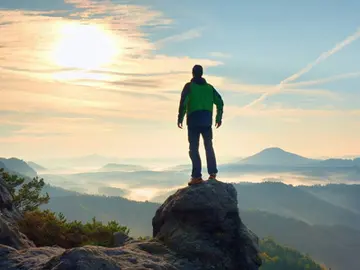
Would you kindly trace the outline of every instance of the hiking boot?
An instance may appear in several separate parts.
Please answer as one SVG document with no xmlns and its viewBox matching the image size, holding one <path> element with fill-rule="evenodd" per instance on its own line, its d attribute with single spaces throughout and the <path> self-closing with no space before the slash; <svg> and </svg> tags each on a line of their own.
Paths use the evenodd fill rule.
<svg viewBox="0 0 360 270">
<path fill-rule="evenodd" d="M 203 177 L 192 177 L 190 181 L 189 183 L 188 181 L 188 185 L 191 186 L 191 185 L 203 183 L 205 181 L 201 178 Z"/>
<path fill-rule="evenodd" d="M 216 176 L 218 175 L 214 174 L 210 174 L 209 178 L 207 179 L 210 180 L 216 180 Z"/>
</svg>

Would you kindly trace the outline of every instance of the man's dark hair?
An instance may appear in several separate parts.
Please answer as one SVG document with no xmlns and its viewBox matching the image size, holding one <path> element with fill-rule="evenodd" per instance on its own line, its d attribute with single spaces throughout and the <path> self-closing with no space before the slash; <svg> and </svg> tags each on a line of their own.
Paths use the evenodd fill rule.
<svg viewBox="0 0 360 270">
<path fill-rule="evenodd" d="M 195 65 L 192 70 L 193 77 L 199 78 L 202 77 L 203 73 L 203 67 L 200 65 Z"/>
</svg>

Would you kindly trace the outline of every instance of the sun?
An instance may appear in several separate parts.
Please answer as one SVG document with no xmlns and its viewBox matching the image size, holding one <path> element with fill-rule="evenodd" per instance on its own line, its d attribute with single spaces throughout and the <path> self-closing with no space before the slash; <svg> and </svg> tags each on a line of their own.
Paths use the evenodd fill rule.
<svg viewBox="0 0 360 270">
<path fill-rule="evenodd" d="M 51 53 L 52 60 L 56 65 L 67 68 L 88 69 L 96 69 L 108 64 L 115 60 L 115 59 L 119 53 L 118 41 L 113 34 L 100 26 L 96 25 L 84 24 L 72 22 L 74 23 L 68 23 L 62 24 L 58 30 L 57 36 L 57 40 Z"/>
</svg>

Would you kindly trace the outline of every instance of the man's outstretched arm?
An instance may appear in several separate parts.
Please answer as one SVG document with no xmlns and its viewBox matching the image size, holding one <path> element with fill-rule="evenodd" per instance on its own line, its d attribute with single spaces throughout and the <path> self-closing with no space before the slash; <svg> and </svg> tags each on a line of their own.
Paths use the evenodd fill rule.
<svg viewBox="0 0 360 270">
<path fill-rule="evenodd" d="M 218 128 L 222 123 L 223 110 L 224 104 L 223 100 L 221 96 L 214 87 L 214 104 L 215 104 L 217 109 L 216 118 L 216 124 Z"/>
<path fill-rule="evenodd" d="M 186 106 L 188 101 L 188 97 L 190 88 L 188 82 L 184 87 L 181 94 L 181 98 L 179 103 L 178 118 L 178 126 L 181 127 L 186 113 Z"/>
</svg>

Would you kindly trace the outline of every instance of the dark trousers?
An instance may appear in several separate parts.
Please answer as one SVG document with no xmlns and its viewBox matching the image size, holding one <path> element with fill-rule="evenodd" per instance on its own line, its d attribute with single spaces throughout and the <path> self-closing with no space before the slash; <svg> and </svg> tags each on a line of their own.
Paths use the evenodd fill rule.
<svg viewBox="0 0 360 270">
<path fill-rule="evenodd" d="M 200 135 L 202 136 L 204 144 L 206 155 L 208 174 L 215 174 L 218 172 L 217 167 L 216 159 L 212 141 L 213 137 L 212 126 L 206 126 L 204 127 L 188 127 L 189 154 L 190 158 L 192 162 L 192 177 L 202 177 L 202 167 L 199 149 Z"/>
</svg>

